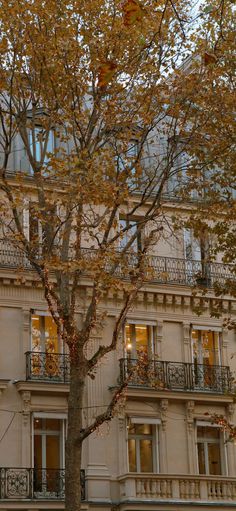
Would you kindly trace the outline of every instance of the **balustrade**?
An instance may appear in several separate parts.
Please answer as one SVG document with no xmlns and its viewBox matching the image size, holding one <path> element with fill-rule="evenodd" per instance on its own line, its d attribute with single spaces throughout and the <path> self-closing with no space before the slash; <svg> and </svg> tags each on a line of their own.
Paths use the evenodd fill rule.
<svg viewBox="0 0 236 511">
<path fill-rule="evenodd" d="M 0 468 L 0 499 L 18 500 L 33 499 L 64 500 L 65 496 L 65 470 L 57 469 L 17 468 Z M 81 494 L 82 500 L 85 500 L 85 474 L 84 470 L 81 470 Z"/>
<path fill-rule="evenodd" d="M 194 391 L 207 392 L 226 393 L 232 391 L 232 377 L 228 366 L 223 366 L 202 364 L 178 362 L 154 360 L 149 360 L 142 357 L 135 359 L 128 358 L 120 360 L 120 378 L 122 383 L 128 379 L 128 386 L 144 386 L 154 388 L 158 390 L 163 390 L 165 389 L 179 391 Z"/>
<path fill-rule="evenodd" d="M 69 355 L 65 354 L 53 353 L 45 353 L 36 351 L 34 352 L 26 352 L 26 380 L 56 382 L 65 383 L 69 383 L 70 375 L 70 364 Z"/>
<path fill-rule="evenodd" d="M 142 500 L 147 499 L 147 500 L 154 499 L 166 500 L 171 499 L 183 501 L 199 501 L 203 500 L 216 501 L 235 501 L 236 495 L 236 479 L 222 476 L 205 476 L 193 475 L 195 476 L 183 475 L 179 476 L 175 475 L 157 474 L 150 475 L 144 474 L 130 474 L 118 478 L 124 489 L 124 499 L 129 498 L 129 494 L 130 488 L 134 488 L 134 493 L 131 498 Z"/>
<path fill-rule="evenodd" d="M 146 280 L 159 283 L 165 283 L 189 286 L 199 285 L 203 287 L 212 287 L 215 283 L 224 284 L 226 280 L 236 280 L 230 265 L 207 261 L 198 261 L 185 259 L 152 255 L 147 255 L 145 265 Z M 21 250 L 8 240 L 0 240 L 0 267 L 6 267 L 32 269 L 32 268 L 23 250 Z M 132 253 L 127 253 L 122 256 L 122 260 L 113 256 L 112 262 L 108 258 L 104 260 L 104 270 L 108 272 L 112 272 L 120 278 L 127 278 L 132 271 L 137 265 L 138 261 L 138 254 L 134 252 Z M 83 259 L 89 263 L 96 260 L 96 250 L 82 247 L 81 252 Z M 73 245 L 70 249 L 69 258 L 75 257 Z M 39 262 L 40 260 L 40 249 L 37 256 Z M 85 272 L 90 273 L 88 263 L 88 267 Z M 58 249 L 58 256 L 60 259 L 60 253 Z"/>
</svg>

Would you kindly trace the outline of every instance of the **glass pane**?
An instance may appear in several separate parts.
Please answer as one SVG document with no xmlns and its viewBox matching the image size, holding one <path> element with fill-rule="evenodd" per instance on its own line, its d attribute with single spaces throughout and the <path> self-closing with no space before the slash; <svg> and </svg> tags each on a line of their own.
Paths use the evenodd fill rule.
<svg viewBox="0 0 236 511">
<path fill-rule="evenodd" d="M 144 439 L 145 440 L 140 440 L 140 466 L 141 472 L 152 472 L 153 470 L 153 466 L 152 447 L 152 440 Z"/>
<path fill-rule="evenodd" d="M 37 315 L 32 315 L 31 322 L 32 343 L 32 350 L 37 352 L 41 351 L 41 341 L 40 322 L 40 317 Z"/>
<path fill-rule="evenodd" d="M 125 327 L 125 334 L 126 350 L 129 354 L 130 353 L 132 349 L 131 331 L 131 325 L 129 324 L 128 323 Z"/>
<path fill-rule="evenodd" d="M 215 427 L 207 426 L 198 426 L 197 431 L 198 438 L 202 438 L 211 440 L 218 439 L 219 442 L 220 437 L 220 433 L 219 428 Z"/>
<path fill-rule="evenodd" d="M 42 439 L 41 435 L 34 435 L 34 468 L 37 469 L 41 469 L 42 467 Z"/>
<path fill-rule="evenodd" d="M 197 444 L 198 450 L 198 458 L 199 474 L 206 474 L 205 458 L 204 453 L 204 445 L 203 443 L 199 443 Z"/>
<path fill-rule="evenodd" d="M 47 418 L 45 421 L 45 429 L 47 430 L 60 431 L 60 426 L 61 420 L 59 419 L 51 419 Z"/>
<path fill-rule="evenodd" d="M 43 426 L 43 423 L 41 418 L 34 418 L 34 429 L 38 429 L 42 430 Z"/>
<path fill-rule="evenodd" d="M 57 328 L 55 323 L 52 317 L 50 316 L 46 316 L 44 317 L 45 327 L 45 351 L 48 353 L 57 353 L 58 351 L 58 343 Z"/>
<path fill-rule="evenodd" d="M 218 357 L 218 353 L 216 351 L 215 339 L 216 335 L 213 331 L 202 331 L 202 337 L 203 357 L 203 363 L 209 365 L 214 365 L 218 363 L 219 361 Z"/>
<path fill-rule="evenodd" d="M 128 447 L 129 465 L 129 471 L 131 472 L 135 472 L 137 471 L 136 460 L 136 444 L 135 439 L 129 439 L 128 442 Z"/>
<path fill-rule="evenodd" d="M 152 435 L 152 425 L 150 424 L 130 424 L 129 429 L 129 434 L 140 435 Z"/>
<path fill-rule="evenodd" d="M 59 436 L 51 435 L 47 435 L 46 438 L 46 465 L 47 469 L 51 469 L 60 468 L 60 438 Z"/>
<path fill-rule="evenodd" d="M 217 442 L 217 444 L 212 443 L 211 445 L 209 442 L 208 446 L 208 450 L 209 470 L 209 474 L 212 475 L 221 475 L 221 469 L 220 450 L 220 446 Z"/>
<path fill-rule="evenodd" d="M 141 352 L 147 353 L 148 351 L 148 326 L 144 325 L 135 325 L 136 341 L 136 347 L 137 353 L 143 353 Z"/>
<path fill-rule="evenodd" d="M 192 334 L 193 352 L 193 356 L 194 362 L 199 362 L 199 348 L 198 335 L 198 331 L 194 330 L 192 330 Z"/>
</svg>

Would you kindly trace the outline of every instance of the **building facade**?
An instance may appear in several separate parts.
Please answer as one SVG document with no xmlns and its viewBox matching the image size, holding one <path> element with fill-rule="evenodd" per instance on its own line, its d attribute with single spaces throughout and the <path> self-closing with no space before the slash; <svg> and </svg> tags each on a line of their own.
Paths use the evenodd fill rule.
<svg viewBox="0 0 236 511">
<path fill-rule="evenodd" d="M 93 511 L 139 511 L 215 510 L 219 508 L 226 511 L 236 507 L 236 447 L 211 420 L 213 413 L 222 414 L 235 423 L 233 373 L 236 366 L 235 331 L 224 329 L 223 318 L 235 315 L 236 304 L 230 297 L 216 298 L 212 286 L 215 280 L 223 281 L 229 274 L 229 269 L 221 263 L 209 263 L 200 283 L 205 292 L 193 294 L 193 286 L 202 275 L 202 261 L 190 235 L 186 232 L 158 247 L 150 257 L 151 277 L 138 294 L 136 302 L 129 313 L 118 351 L 111 354 L 98 369 L 96 379 L 88 381 L 84 414 L 86 424 L 109 402 L 112 390 L 138 365 L 138 370 L 133 372 L 126 391 L 126 400 L 120 407 L 111 423 L 103 426 L 84 443 L 83 468 L 81 472 L 83 509 Z M 42 287 L 35 273 L 16 251 L 3 240 L 0 249 L 0 323 L 1 348 L 0 367 L 0 510 L 31 511 L 64 509 L 64 479 L 67 402 L 69 387 L 69 358 L 65 348 L 57 336 L 55 325 L 47 309 Z M 108 343 L 113 320 L 123 298 L 122 292 L 104 296 L 104 304 L 108 312 L 104 327 L 104 336 Z M 85 304 L 91 293 L 91 282 L 85 274 L 83 282 Z M 222 314 L 218 319 L 213 313 L 216 307 L 220 307 Z M 166 209 L 170 211 L 175 207 L 175 203 L 167 202 Z M 100 343 L 99 336 L 94 338 L 92 350 Z M 83 309 L 78 308 L 78 321 Z M 202 312 L 198 314 L 199 305 Z"/>
</svg>

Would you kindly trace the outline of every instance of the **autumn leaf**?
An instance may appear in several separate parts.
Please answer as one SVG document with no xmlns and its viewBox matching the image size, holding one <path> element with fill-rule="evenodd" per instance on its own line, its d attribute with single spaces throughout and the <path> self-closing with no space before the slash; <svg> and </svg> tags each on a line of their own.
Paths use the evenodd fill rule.
<svg viewBox="0 0 236 511">
<path fill-rule="evenodd" d="M 137 0 L 128 0 L 123 4 L 124 20 L 124 25 L 127 26 L 131 26 L 136 23 L 141 21 L 144 15 L 144 10 L 140 4 Z"/>
<path fill-rule="evenodd" d="M 212 64 L 216 63 L 217 59 L 217 57 L 212 53 L 205 52 L 204 55 L 204 62 L 206 66 Z"/>
<path fill-rule="evenodd" d="M 107 86 L 108 84 L 112 79 L 114 75 L 117 68 L 117 65 L 113 62 L 106 61 L 99 67 L 98 82 L 98 86 L 99 88 L 103 88 Z"/>
</svg>

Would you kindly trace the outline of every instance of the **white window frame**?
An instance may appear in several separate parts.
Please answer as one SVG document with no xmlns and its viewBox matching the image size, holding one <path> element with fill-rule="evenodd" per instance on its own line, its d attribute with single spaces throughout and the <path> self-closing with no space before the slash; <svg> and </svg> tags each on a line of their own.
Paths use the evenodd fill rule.
<svg viewBox="0 0 236 511">
<path fill-rule="evenodd" d="M 32 467 L 34 467 L 34 419 L 58 419 L 62 421 L 61 425 L 61 429 L 59 434 L 60 438 L 60 450 L 61 466 L 57 468 L 60 468 L 62 471 L 65 467 L 65 442 L 66 438 L 67 418 L 67 414 L 63 413 L 37 412 L 33 412 L 32 415 L 31 426 L 32 436 L 31 434 L 32 440 L 31 446 L 32 458 Z"/>
<path fill-rule="evenodd" d="M 126 347 L 126 332 L 125 327 L 128 325 L 143 325 L 149 327 L 150 337 L 149 339 L 148 337 L 148 346 L 150 351 L 150 355 L 153 356 L 155 355 L 155 330 L 157 326 L 156 322 L 152 321 L 145 320 L 139 319 L 141 320 L 135 320 L 127 318 L 127 320 L 125 324 L 123 337 L 124 339 L 125 354 L 125 358 L 127 358 L 129 354 L 129 353 Z M 131 358 L 137 358 L 137 351 L 135 347 L 135 357 L 134 355 L 134 351 L 132 348 L 131 353 Z"/>
<path fill-rule="evenodd" d="M 37 316 L 46 317 L 52 317 L 52 316 L 49 311 L 38 310 L 36 309 L 31 309 L 30 312 L 30 350 L 33 351 L 33 347 L 32 328 L 32 317 L 33 315 Z M 63 355 L 65 352 L 65 348 L 64 343 L 62 339 L 58 339 L 58 347 L 59 349 L 58 353 Z"/>
<path fill-rule="evenodd" d="M 197 420 L 195 426 L 196 449 L 197 464 L 198 474 L 199 475 L 199 469 L 198 446 L 199 440 L 198 434 L 198 430 L 197 432 L 198 427 L 204 427 L 217 428 L 219 431 L 219 437 L 220 459 L 222 476 L 228 476 L 228 467 L 227 452 L 225 446 L 225 434 L 220 428 L 218 424 L 213 424 L 209 422 L 202 420 Z M 212 443 L 216 443 L 215 438 L 212 442 L 205 439 L 203 439 L 202 442 L 204 445 L 204 454 L 206 470 L 206 476 L 213 476 L 209 472 L 209 465 L 208 450 L 205 444 Z M 205 474 L 200 474 L 201 476 Z M 201 441 L 201 436 L 200 439 Z"/>
<path fill-rule="evenodd" d="M 35 134 L 35 156 L 36 156 L 35 160 L 39 162 L 41 161 L 42 151 L 43 145 L 45 144 L 45 140 L 41 145 L 41 143 L 37 138 L 37 133 L 39 133 L 45 131 L 43 127 L 39 124 L 38 124 L 33 127 Z M 47 143 L 47 148 L 46 153 L 54 152 L 56 147 L 56 141 L 55 132 L 53 128 L 52 127 L 49 131 L 49 135 Z M 33 146 L 33 140 L 32 129 L 30 129 L 29 132 L 29 141 L 30 147 Z M 45 158 L 41 165 L 47 165 L 48 161 L 48 159 L 46 155 L 45 154 Z M 30 165 L 30 175 L 34 174 L 33 173 L 33 170 L 31 164 Z M 37 159 L 37 153 L 40 153 L 40 159 Z M 43 174 L 43 175 L 47 176 L 47 171 L 45 170 Z M 33 147 L 30 149 L 32 154 L 33 156 Z"/>
<path fill-rule="evenodd" d="M 160 473 L 160 467 L 159 444 L 159 427 L 161 423 L 160 419 L 150 417 L 140 417 L 129 416 L 127 419 L 127 459 L 128 473 L 129 471 L 129 456 L 128 441 L 130 437 L 128 430 L 128 423 L 135 424 L 145 424 L 152 425 L 152 444 L 153 466 L 153 473 Z M 136 453 L 137 458 L 136 460 L 137 466 L 137 470 L 136 474 L 141 473 L 146 473 L 139 470 L 141 465 L 140 460 L 139 441 L 136 445 Z M 137 436 L 137 441 L 139 436 L 139 435 L 133 435 L 133 437 Z M 143 435 L 144 440 L 146 435 Z M 138 450 L 137 448 L 138 444 Z"/>
<path fill-rule="evenodd" d="M 191 353 L 192 363 L 194 363 L 194 359 L 193 342 L 192 331 L 195 330 L 203 332 L 201 331 L 206 331 L 216 333 L 218 333 L 218 337 L 217 342 L 218 345 L 216 350 L 214 351 L 218 353 L 218 364 L 214 364 L 221 366 L 222 364 L 222 328 L 218 327 L 212 327 L 208 325 L 197 325 L 193 324 L 191 327 L 191 332 L 190 330 L 191 336 Z M 198 362 L 197 363 L 201 364 L 204 362 Z"/>
</svg>

